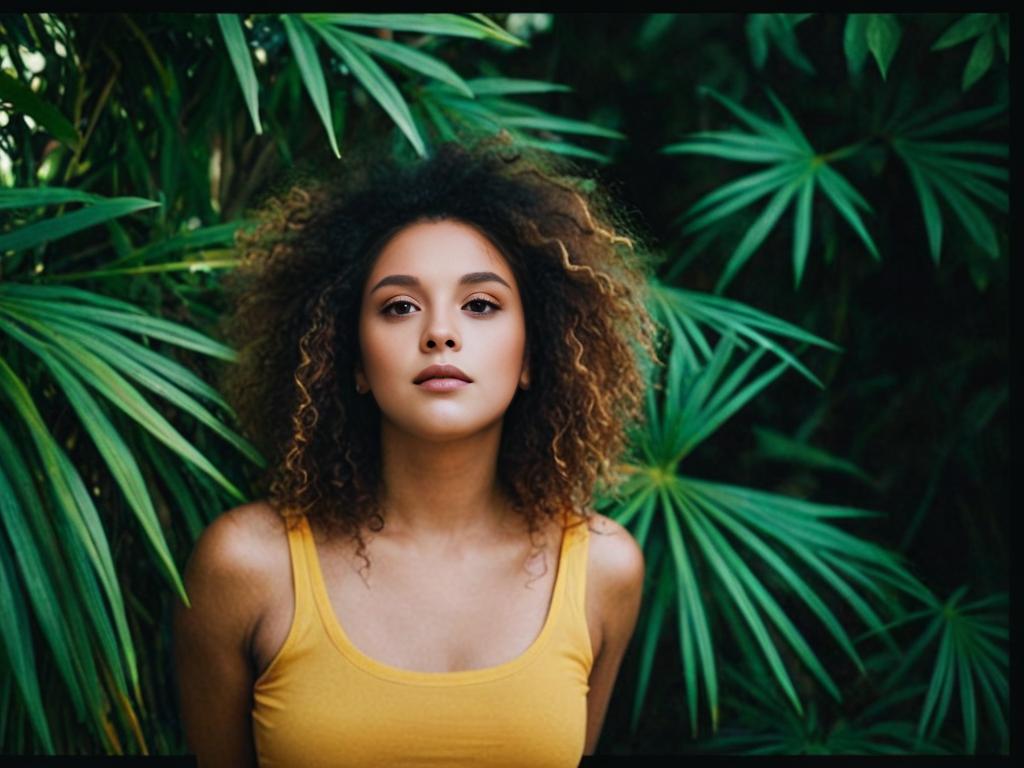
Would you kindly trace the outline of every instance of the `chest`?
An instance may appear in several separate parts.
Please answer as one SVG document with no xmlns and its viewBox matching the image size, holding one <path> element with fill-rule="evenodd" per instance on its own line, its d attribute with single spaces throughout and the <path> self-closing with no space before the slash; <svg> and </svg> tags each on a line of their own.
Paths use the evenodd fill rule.
<svg viewBox="0 0 1024 768">
<path fill-rule="evenodd" d="M 372 568 L 358 572 L 365 563 L 348 550 L 317 548 L 319 568 L 333 614 L 331 618 L 362 654 L 384 664 L 402 669 L 427 672 L 448 672 L 497 666 L 513 660 L 528 650 L 540 634 L 548 617 L 559 564 L 559 543 L 557 539 L 529 559 L 506 554 L 501 557 L 435 560 L 404 557 L 383 547 L 367 546 Z M 252 649 L 257 676 L 267 667 L 284 642 L 290 626 L 294 603 L 290 573 L 285 567 L 280 585 L 253 637 Z M 595 659 L 601 649 L 600 608 L 595 589 L 586 589 L 587 623 Z M 588 558 L 587 587 L 595 583 L 592 558 Z"/>
</svg>

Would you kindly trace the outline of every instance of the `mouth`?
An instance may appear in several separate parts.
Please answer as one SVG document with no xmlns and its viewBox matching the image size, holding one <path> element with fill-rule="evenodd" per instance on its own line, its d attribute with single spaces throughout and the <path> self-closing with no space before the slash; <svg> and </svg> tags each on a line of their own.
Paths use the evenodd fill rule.
<svg viewBox="0 0 1024 768">
<path fill-rule="evenodd" d="M 412 383 L 419 385 L 432 380 L 457 380 L 466 383 L 471 383 L 472 379 L 454 365 L 448 364 L 434 364 L 426 368 L 419 373 Z"/>
<path fill-rule="evenodd" d="M 417 384 L 418 387 L 432 392 L 449 392 L 457 390 L 467 386 L 470 382 L 461 379 L 448 377 L 442 378 L 432 378 L 426 379 Z"/>
</svg>

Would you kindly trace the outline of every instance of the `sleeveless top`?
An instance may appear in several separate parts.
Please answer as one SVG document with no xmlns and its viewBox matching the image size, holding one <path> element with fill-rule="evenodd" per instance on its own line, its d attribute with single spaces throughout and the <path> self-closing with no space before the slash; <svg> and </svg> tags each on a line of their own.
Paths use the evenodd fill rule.
<svg viewBox="0 0 1024 768">
<path fill-rule="evenodd" d="M 349 640 L 329 601 L 309 521 L 302 515 L 295 526 L 287 526 L 295 600 L 292 624 L 283 645 L 253 686 L 252 726 L 260 768 L 308 768 L 354 766 L 578 766 L 584 748 L 589 680 L 593 657 L 585 610 L 585 578 L 589 534 L 586 520 L 563 534 L 552 596 L 543 629 L 526 651 L 512 660 L 493 667 L 449 672 L 421 672 L 392 667 L 366 656 Z"/>
</svg>

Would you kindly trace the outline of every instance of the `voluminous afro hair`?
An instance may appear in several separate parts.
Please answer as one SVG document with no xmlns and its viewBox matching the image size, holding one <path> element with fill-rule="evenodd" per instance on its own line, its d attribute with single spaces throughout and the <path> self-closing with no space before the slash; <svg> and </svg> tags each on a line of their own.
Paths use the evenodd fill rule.
<svg viewBox="0 0 1024 768">
<path fill-rule="evenodd" d="M 380 411 L 372 396 L 358 395 L 353 387 L 362 292 L 378 253 L 393 235 L 413 222 L 451 219 L 474 225 L 503 253 L 517 281 L 524 306 L 531 375 L 530 389 L 518 390 L 506 413 L 499 454 L 498 479 L 513 509 L 525 518 L 532 538 L 543 518 L 558 518 L 565 529 L 569 513 L 589 518 L 593 492 L 616 493 L 630 428 L 643 418 L 646 363 L 657 360 L 655 323 L 646 307 L 650 259 L 599 184 L 581 175 L 571 160 L 512 144 L 501 134 L 466 148 L 454 143 L 439 145 L 431 157 L 403 163 L 378 151 L 343 159 L 329 178 L 312 176 L 267 199 L 256 212 L 256 227 L 240 230 L 236 238 L 241 263 L 223 283 L 230 310 L 221 320 L 220 333 L 238 352 L 237 362 L 223 370 L 219 387 L 236 413 L 240 429 L 269 461 L 258 485 L 285 520 L 303 514 L 326 529 L 342 531 L 358 542 L 358 553 L 369 566 L 360 529 L 381 530 L 380 485 Z"/>
</svg>

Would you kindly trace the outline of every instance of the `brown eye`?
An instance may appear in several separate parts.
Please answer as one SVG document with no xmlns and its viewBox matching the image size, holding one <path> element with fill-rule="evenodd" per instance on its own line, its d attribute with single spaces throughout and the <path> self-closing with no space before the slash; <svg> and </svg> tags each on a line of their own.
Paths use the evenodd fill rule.
<svg viewBox="0 0 1024 768">
<path fill-rule="evenodd" d="M 397 316 L 403 316 L 410 313 L 406 312 L 391 313 L 391 308 L 400 305 L 405 305 L 412 306 L 411 302 L 400 300 L 391 303 L 382 308 L 381 313 L 386 315 Z"/>
<path fill-rule="evenodd" d="M 473 304 L 480 305 L 485 305 L 493 308 L 492 311 L 486 311 L 482 309 L 480 311 L 476 311 L 477 314 L 493 314 L 501 308 L 493 302 L 484 299 L 476 298 L 467 303 L 466 307 Z"/>
</svg>

